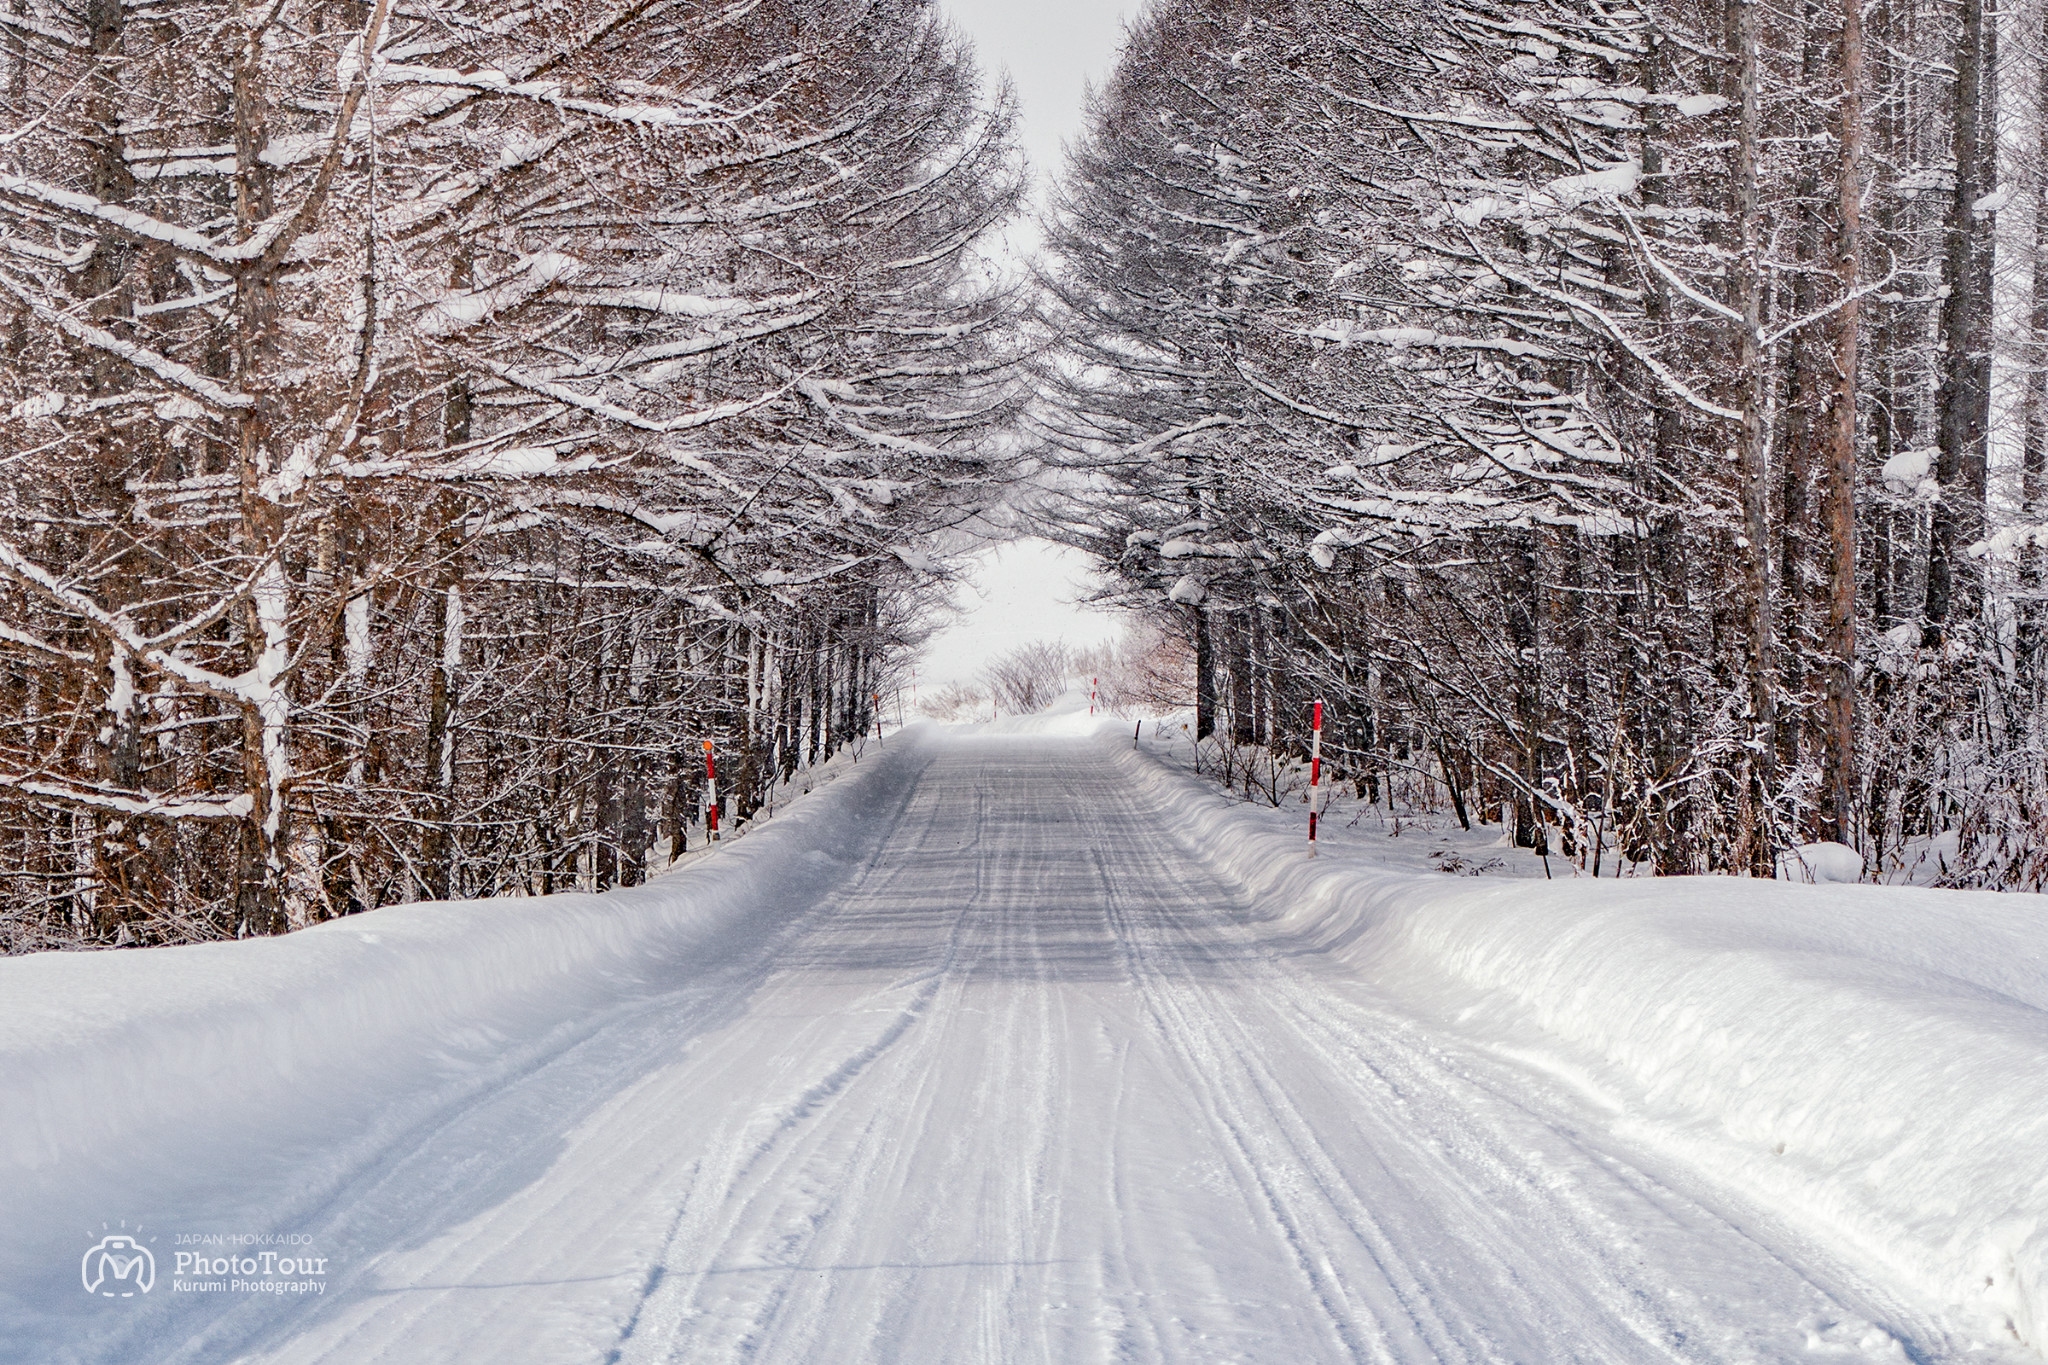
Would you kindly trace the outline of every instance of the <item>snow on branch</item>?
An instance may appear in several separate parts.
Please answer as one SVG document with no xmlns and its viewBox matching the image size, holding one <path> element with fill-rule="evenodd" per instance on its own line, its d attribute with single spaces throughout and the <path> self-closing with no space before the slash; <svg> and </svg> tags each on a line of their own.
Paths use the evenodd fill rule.
<svg viewBox="0 0 2048 1365">
<path fill-rule="evenodd" d="M 254 399 L 224 387 L 187 365 L 174 361 L 149 348 L 121 338 L 52 307 L 10 275 L 0 271 L 0 286 L 13 294 L 38 315 L 72 337 L 153 374 L 217 410 L 232 411 L 251 408 Z"/>
<path fill-rule="evenodd" d="M 221 821 L 247 819 L 253 808 L 253 798 L 245 792 L 223 800 L 169 796 L 39 778 L 0 770 L 0 787 L 59 804 L 129 816 L 177 820 Z"/>
</svg>

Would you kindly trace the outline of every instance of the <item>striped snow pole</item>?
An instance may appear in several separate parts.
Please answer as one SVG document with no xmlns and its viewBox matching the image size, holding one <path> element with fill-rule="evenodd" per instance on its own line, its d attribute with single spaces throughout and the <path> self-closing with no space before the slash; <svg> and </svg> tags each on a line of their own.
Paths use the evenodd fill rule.
<svg viewBox="0 0 2048 1365">
<path fill-rule="evenodd" d="M 706 773 L 707 830 L 709 840 L 715 842 L 719 840 L 719 809 L 717 792 L 713 741 L 706 739 L 703 743 Z"/>
<path fill-rule="evenodd" d="M 1099 679 L 1091 676 L 1090 708 L 1089 713 L 1091 717 L 1095 714 L 1097 694 Z"/>
<path fill-rule="evenodd" d="M 1323 721 L 1323 701 L 1319 699 L 1314 702 L 1312 730 L 1310 787 L 1308 796 L 1309 808 L 1308 836 L 1310 844 L 1310 857 L 1315 856 L 1318 819 L 1319 815 L 1318 802 L 1320 791 L 1320 749 Z"/>
<path fill-rule="evenodd" d="M 874 692 L 872 696 L 875 714 L 877 741 L 881 741 L 883 734 L 883 715 L 879 692 Z"/>
</svg>

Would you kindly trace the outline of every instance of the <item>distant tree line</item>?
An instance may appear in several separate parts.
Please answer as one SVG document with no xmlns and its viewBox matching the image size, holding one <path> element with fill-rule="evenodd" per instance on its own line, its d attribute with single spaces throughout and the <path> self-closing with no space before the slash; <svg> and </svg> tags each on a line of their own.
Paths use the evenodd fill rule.
<svg viewBox="0 0 2048 1365">
<path fill-rule="evenodd" d="M 703 739 L 719 743 L 724 787 L 744 815 L 770 783 L 858 734 L 943 574 L 924 547 L 984 504 L 1002 471 L 987 438 L 1014 415 L 1014 303 L 973 250 L 1019 196 L 1008 91 L 984 92 L 969 54 L 929 0 L 573 0 L 513 7 L 459 0 L 6 0 L 0 27 L 0 949 L 189 940 L 282 930 L 396 900 L 629 884 L 696 819 Z"/>
<path fill-rule="evenodd" d="M 1097 714 L 1137 715 L 1182 710 L 1191 691 L 1191 662 L 1181 639 L 1139 618 L 1132 618 L 1118 637 L 1078 647 L 1057 639 L 1030 640 L 1008 648 L 987 661 L 971 677 L 951 680 L 922 697 L 918 708 L 923 715 L 949 724 L 1040 712 L 1070 689 L 1086 690 Z"/>
<path fill-rule="evenodd" d="M 2048 873 L 2041 524 L 2048 513 L 2048 203 L 2048 7 L 1992 12 L 1978 0 L 1668 4 L 1658 0 L 1158 0 L 1095 101 L 1048 223 L 1041 447 L 1069 470 L 1055 532 L 1113 564 L 1117 596 L 1186 638 L 1195 656 L 1200 730 L 1298 745 L 1310 697 L 1331 700 L 1330 752 L 1361 782 L 1403 765 L 1444 781 L 1468 818 L 1504 816 L 1520 845 L 1580 855 L 1601 843 L 1658 872 L 1769 872 L 1781 850 L 1820 838 L 1855 845 L 1881 867 L 1931 847 L 1951 884 L 2041 887 Z M 2020 305 L 1995 328 L 1997 298 Z"/>
</svg>

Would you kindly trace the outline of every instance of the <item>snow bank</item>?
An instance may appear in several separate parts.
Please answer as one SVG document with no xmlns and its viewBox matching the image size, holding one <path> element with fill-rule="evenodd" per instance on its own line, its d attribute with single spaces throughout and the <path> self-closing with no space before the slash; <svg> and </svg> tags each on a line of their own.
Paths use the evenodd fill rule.
<svg viewBox="0 0 2048 1365">
<path fill-rule="evenodd" d="M 429 1111 L 585 1031 L 611 1006 L 675 985 L 812 905 L 885 837 L 923 759 L 915 728 L 880 755 L 714 852 L 636 890 L 388 907 L 283 937 L 129 952 L 40 954 L 0 961 L 0 1172 L 24 1198 L 37 1189 L 47 1218 L 102 1217 L 139 1184 L 234 1159 L 252 1132 L 321 1151 L 302 1168 L 312 1184 L 332 1173 L 350 1145 L 366 1151 Z M 74 1192 L 95 1186 L 108 1209 L 71 1209 Z"/>
<path fill-rule="evenodd" d="M 1777 857 L 1777 879 L 1810 883 L 1857 883 L 1862 881 L 1866 861 L 1856 849 L 1837 842 L 1823 841 L 1803 844 Z"/>
<path fill-rule="evenodd" d="M 2038 1349 L 2048 1344 L 2048 897 L 1694 878 L 1530 883 L 1390 873 L 1353 854 L 1307 858 L 1301 810 L 1257 811 L 1105 735 L 1206 861 L 1243 883 L 1302 948 L 1326 950 L 1409 1007 L 1557 1074 L 1600 1099 L 1630 1138 L 1656 1145 L 1883 1264 L 1940 1300 Z"/>
</svg>

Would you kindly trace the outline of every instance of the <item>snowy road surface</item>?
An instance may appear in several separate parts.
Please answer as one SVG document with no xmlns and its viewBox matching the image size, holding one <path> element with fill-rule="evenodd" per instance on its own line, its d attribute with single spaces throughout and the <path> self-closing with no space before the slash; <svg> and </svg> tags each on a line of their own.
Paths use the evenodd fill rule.
<svg viewBox="0 0 2048 1365">
<path fill-rule="evenodd" d="M 1324 955 L 1284 936 L 1200 860 L 1101 747 L 1068 738 L 954 736 L 907 742 L 869 776 L 868 815 L 886 834 L 811 904 L 763 906 L 743 942 L 610 1009 L 596 1025 L 386 1145 L 295 1224 L 332 1265 L 324 1295 L 156 1298 L 123 1325 L 117 1304 L 54 1298 L 0 1353 L 26 1360 L 372 1362 L 875 1362 L 1933 1360 L 1963 1354 L 1963 1338 L 1923 1305 L 1737 1195 L 1627 1146 L 1594 1102 L 1500 1053 L 1424 1025 Z M 290 1185 L 290 1162 L 253 1160 L 235 1199 L 253 1211 Z M 189 1221 L 209 1196 L 197 1186 L 163 1195 Z"/>
</svg>

